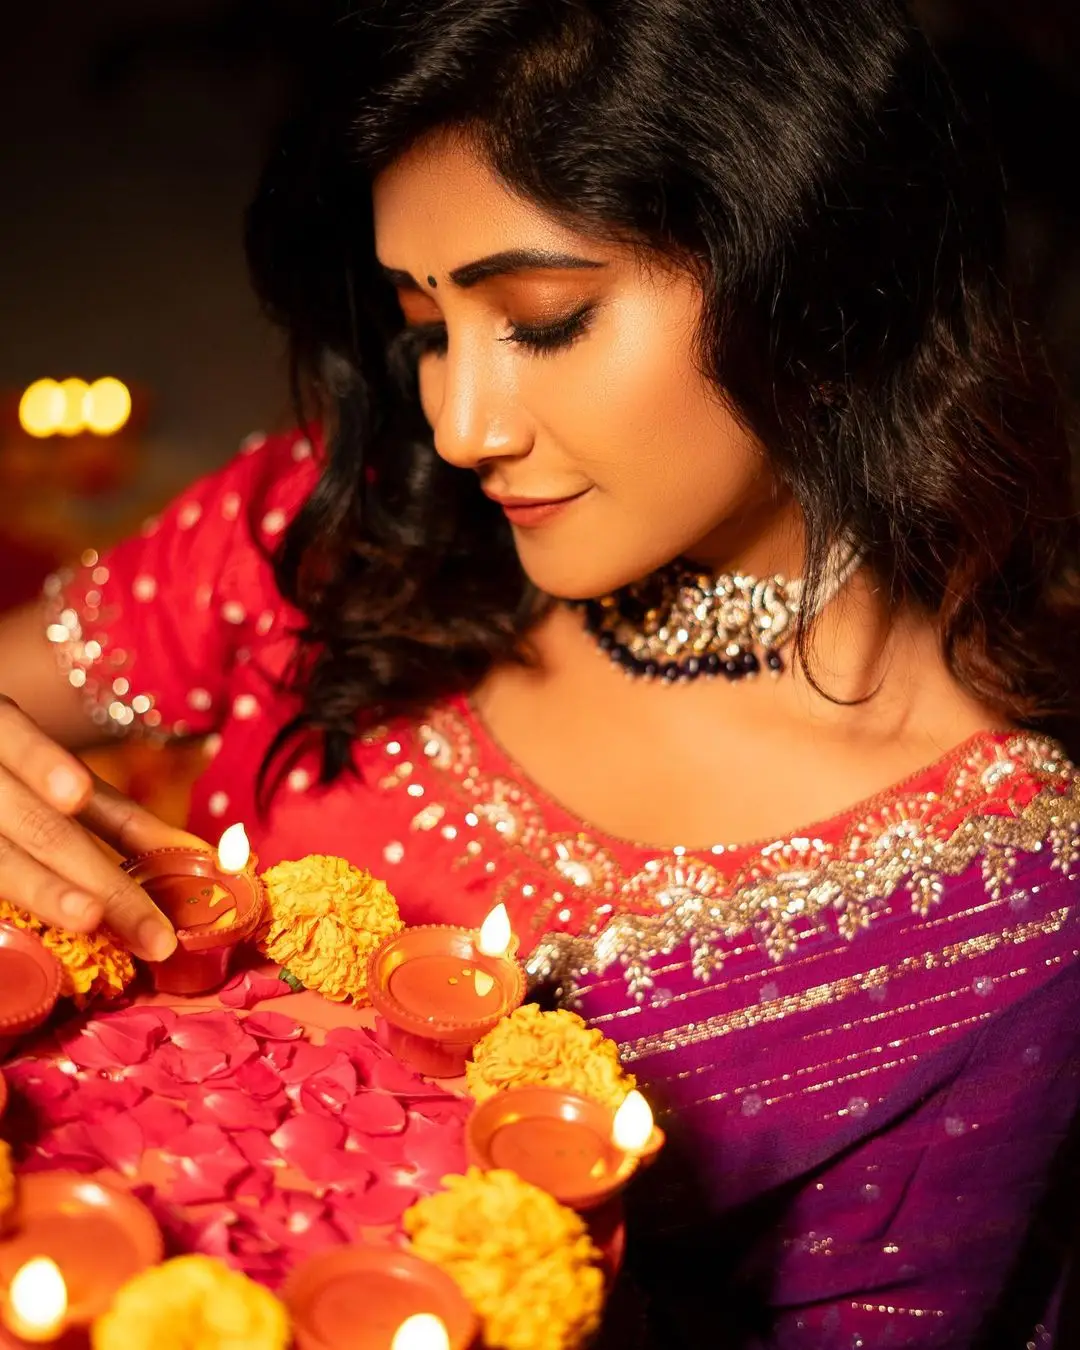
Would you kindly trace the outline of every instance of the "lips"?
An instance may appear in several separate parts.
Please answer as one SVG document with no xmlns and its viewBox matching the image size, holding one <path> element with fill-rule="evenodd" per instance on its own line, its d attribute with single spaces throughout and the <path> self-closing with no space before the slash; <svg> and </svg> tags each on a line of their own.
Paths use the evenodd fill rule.
<svg viewBox="0 0 1080 1350">
<path fill-rule="evenodd" d="M 487 495 L 501 507 L 511 524 L 521 527 L 534 527 L 552 520 L 585 495 L 589 489 L 578 493 L 561 497 L 502 497 L 488 491 Z"/>
</svg>

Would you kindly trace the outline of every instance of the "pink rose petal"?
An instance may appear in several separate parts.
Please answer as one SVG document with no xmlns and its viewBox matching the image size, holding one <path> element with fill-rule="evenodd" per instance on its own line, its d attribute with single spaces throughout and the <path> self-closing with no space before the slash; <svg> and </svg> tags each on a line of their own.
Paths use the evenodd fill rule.
<svg viewBox="0 0 1080 1350">
<path fill-rule="evenodd" d="M 254 1058 L 239 1066 L 232 1075 L 232 1081 L 238 1089 L 250 1096 L 259 1099 L 271 1098 L 280 1095 L 283 1089 L 282 1079 L 270 1063 L 263 1058 Z"/>
<path fill-rule="evenodd" d="M 6 1065 L 3 1071 L 7 1083 L 12 1092 L 22 1097 L 47 1119 L 62 1119 L 61 1104 L 71 1093 L 76 1084 L 74 1076 L 63 1073 L 52 1061 L 26 1058 Z"/>
<path fill-rule="evenodd" d="M 147 1095 L 147 1091 L 132 1080 L 126 1079 L 91 1078 L 77 1084 L 77 1090 L 65 1096 L 52 1110 L 51 1115 L 56 1122 L 81 1118 L 94 1123 L 119 1113 L 130 1113 Z"/>
<path fill-rule="evenodd" d="M 327 1045 L 314 1045 L 307 1041 L 301 1041 L 286 1047 L 292 1051 L 289 1064 L 281 1069 L 281 1079 L 288 1085 L 301 1083 L 320 1074 L 339 1062 L 349 1063 L 348 1059 L 336 1052 Z M 266 1048 L 267 1057 L 283 1043 L 273 1043 Z"/>
<path fill-rule="evenodd" d="M 327 1032 L 324 1042 L 327 1048 L 346 1055 L 362 1072 L 375 1062 L 383 1058 L 385 1054 L 378 1045 L 371 1033 L 362 1028 L 350 1027 L 336 1027 Z"/>
<path fill-rule="evenodd" d="M 298 1051 L 304 1048 L 307 1043 L 302 1041 L 294 1042 L 274 1041 L 265 1043 L 261 1051 L 261 1057 L 267 1060 L 278 1073 L 284 1075 L 289 1069 Z"/>
<path fill-rule="evenodd" d="M 62 1053 L 80 1068 L 96 1070 L 110 1070 L 118 1067 L 116 1057 L 112 1050 L 104 1045 L 90 1023 L 82 1026 L 77 1025 L 64 1029 L 59 1035 L 58 1040 Z M 131 1063 L 139 1062 L 139 1059 L 131 1059 Z M 149 1050 L 148 1042 L 143 1055 Z"/>
<path fill-rule="evenodd" d="M 73 1121 L 62 1125 L 51 1131 L 42 1138 L 23 1165 L 29 1170 L 57 1169 L 84 1172 L 96 1171 L 106 1164 L 97 1138 L 85 1121 Z"/>
<path fill-rule="evenodd" d="M 177 1175 L 170 1189 L 171 1198 L 177 1203 L 189 1205 L 228 1200 L 232 1197 L 237 1186 L 248 1170 L 246 1162 L 235 1149 L 219 1153 L 190 1157 L 181 1157 L 176 1160 Z"/>
<path fill-rule="evenodd" d="M 105 1120 L 94 1122 L 94 1136 L 96 1144 L 105 1165 L 129 1178 L 136 1176 L 145 1147 L 145 1141 L 142 1129 L 136 1119 L 131 1114 L 116 1114 Z"/>
<path fill-rule="evenodd" d="M 393 1058 L 384 1058 L 373 1063 L 368 1078 L 370 1086 L 384 1090 L 405 1095 L 421 1095 L 431 1093 L 432 1087 L 430 1083 L 412 1073 Z"/>
<path fill-rule="evenodd" d="M 155 1095 L 139 1103 L 132 1112 L 132 1118 L 137 1121 L 143 1133 L 146 1147 L 150 1149 L 165 1148 L 176 1140 L 189 1125 L 189 1118 L 181 1109 Z"/>
<path fill-rule="evenodd" d="M 417 1190 L 408 1185 L 400 1185 L 381 1178 L 364 1190 L 337 1196 L 331 1202 L 333 1215 L 336 1221 L 352 1228 L 377 1227 L 397 1223 L 403 1214 L 419 1197 Z"/>
<path fill-rule="evenodd" d="M 263 1131 L 255 1129 L 238 1130 L 230 1136 L 231 1141 L 253 1168 L 269 1168 L 281 1163 L 281 1157 L 268 1135 Z"/>
<path fill-rule="evenodd" d="M 235 1192 L 235 1197 L 253 1200 L 261 1206 L 268 1202 L 275 1191 L 276 1179 L 273 1173 L 266 1167 L 253 1167 L 237 1186 Z"/>
<path fill-rule="evenodd" d="M 350 1062 L 342 1059 L 331 1065 L 324 1071 L 304 1082 L 301 1087 L 300 1098 L 306 1110 L 321 1110 L 336 1115 L 340 1114 L 345 1106 L 353 1097 L 357 1090 L 356 1071 Z"/>
<path fill-rule="evenodd" d="M 413 1183 L 422 1189 L 437 1190 L 443 1176 L 465 1171 L 466 1157 L 463 1128 L 438 1124 L 413 1118 L 404 1136 L 406 1164 L 413 1173 Z"/>
<path fill-rule="evenodd" d="M 406 1168 L 409 1164 L 409 1154 L 407 1141 L 409 1130 L 393 1134 L 379 1135 L 359 1131 L 350 1134 L 350 1143 L 385 1164 Z"/>
<path fill-rule="evenodd" d="M 289 995 L 292 991 L 286 983 L 278 978 L 260 972 L 246 971 L 232 979 L 219 993 L 217 998 L 229 1008 L 250 1009 L 259 1002 Z"/>
<path fill-rule="evenodd" d="M 209 1123 L 219 1123 L 226 1128 L 239 1130 L 253 1128 L 269 1132 L 277 1128 L 288 1108 L 283 1093 L 279 1101 L 261 1100 L 248 1096 L 243 1092 L 231 1087 L 219 1088 L 215 1086 L 189 1102 L 188 1110 L 193 1120 Z"/>
<path fill-rule="evenodd" d="M 351 1129 L 370 1135 L 391 1135 L 401 1133 L 406 1127 L 408 1117 L 405 1109 L 395 1097 L 373 1091 L 363 1091 L 349 1101 L 342 1112 L 342 1118 Z"/>
<path fill-rule="evenodd" d="M 85 1031 L 96 1036 L 115 1066 L 126 1066 L 142 1062 L 154 1047 L 165 1039 L 166 1030 L 160 1018 L 149 1012 L 129 1010 L 112 1016 L 99 1017 L 87 1024 Z"/>
<path fill-rule="evenodd" d="M 250 1014 L 244 1021 L 244 1026 L 247 1032 L 263 1040 L 295 1040 L 303 1034 L 303 1028 L 291 1018 L 273 1011 Z"/>
<path fill-rule="evenodd" d="M 187 1052 L 213 1052 L 227 1055 L 242 1048 L 245 1035 L 244 1025 L 234 1012 L 216 1010 L 180 1016 L 171 1035 L 172 1042 Z"/>
<path fill-rule="evenodd" d="M 318 1170 L 320 1160 L 327 1154 L 342 1147 L 345 1137 L 345 1128 L 339 1121 L 327 1115 L 301 1113 L 291 1117 L 272 1134 L 271 1141 L 288 1163 L 302 1173 L 308 1174 L 309 1166 Z"/>
<path fill-rule="evenodd" d="M 313 1154 L 307 1158 L 304 1173 L 308 1180 L 322 1185 L 343 1188 L 367 1185 L 384 1170 L 379 1160 L 362 1151 L 345 1148 L 341 1148 Z"/>
<path fill-rule="evenodd" d="M 448 1125 L 456 1123 L 463 1125 L 473 1108 L 472 1102 L 446 1095 L 412 1103 L 411 1110 L 419 1116 L 431 1122 Z"/>
</svg>

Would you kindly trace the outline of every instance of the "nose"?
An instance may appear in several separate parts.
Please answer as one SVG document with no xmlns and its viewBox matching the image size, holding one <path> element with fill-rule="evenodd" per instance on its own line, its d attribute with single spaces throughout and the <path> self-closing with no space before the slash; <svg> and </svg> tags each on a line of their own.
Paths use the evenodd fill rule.
<svg viewBox="0 0 1080 1350">
<path fill-rule="evenodd" d="M 478 351 L 461 350 L 455 353 L 452 347 L 439 365 L 438 387 L 432 390 L 434 444 L 439 456 L 456 467 L 478 469 L 486 462 L 523 456 L 529 452 L 532 440 L 528 418 L 518 399 L 514 379 L 498 360 L 490 360 Z"/>
</svg>

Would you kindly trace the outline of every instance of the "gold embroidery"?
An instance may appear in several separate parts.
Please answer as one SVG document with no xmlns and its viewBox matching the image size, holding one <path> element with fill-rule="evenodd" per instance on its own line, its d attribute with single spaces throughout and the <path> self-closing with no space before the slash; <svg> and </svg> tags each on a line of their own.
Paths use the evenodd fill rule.
<svg viewBox="0 0 1080 1350">
<path fill-rule="evenodd" d="M 973 937 L 904 959 L 892 966 L 884 966 L 809 988 L 799 993 L 762 1002 L 755 1006 L 732 1010 L 707 1019 L 669 1028 L 663 1032 L 620 1043 L 620 1058 L 627 1063 L 672 1049 L 683 1048 L 769 1022 L 781 1020 L 790 1013 L 810 1010 L 848 996 L 880 979 L 893 978 L 917 972 L 951 967 L 965 960 L 985 955 L 1004 945 L 1016 945 L 1061 929 L 1072 914 L 1071 906 L 1065 906 L 1036 921 Z"/>
<path fill-rule="evenodd" d="M 864 803 L 843 829 L 848 812 L 820 830 L 838 838 L 799 837 L 693 852 L 679 848 L 665 851 L 636 848 L 646 861 L 629 867 L 585 829 L 556 831 L 545 824 L 544 797 L 526 782 L 484 773 L 470 720 L 454 705 L 439 708 L 421 725 L 397 736 L 411 741 L 403 753 L 418 761 L 422 756 L 444 783 L 443 802 L 458 798 L 466 825 L 445 837 L 459 839 L 458 867 L 474 864 L 484 850 L 477 831 L 486 826 L 500 841 L 499 900 L 528 900 L 528 920 L 540 938 L 526 962 L 532 978 L 556 981 L 571 998 L 579 978 L 616 968 L 639 1003 L 654 986 L 653 962 L 687 946 L 695 979 L 705 985 L 720 971 L 736 943 L 751 938 L 775 962 L 790 954 L 808 934 L 830 927 L 851 940 L 906 894 L 913 913 L 925 919 L 941 899 L 944 880 L 978 864 L 990 899 L 1000 902 L 1011 881 L 1019 855 L 1048 849 L 1053 867 L 1065 873 L 1080 860 L 1080 781 L 1061 748 L 1053 740 L 1026 734 L 974 737 L 943 760 L 941 790 L 916 792 L 918 774 Z M 414 772 L 409 758 L 381 780 L 386 788 L 398 787 Z M 373 746 L 391 733 L 382 727 L 364 739 Z M 497 866 L 489 852 L 482 866 L 492 874 Z M 538 870 L 547 880 L 538 889 Z"/>
</svg>

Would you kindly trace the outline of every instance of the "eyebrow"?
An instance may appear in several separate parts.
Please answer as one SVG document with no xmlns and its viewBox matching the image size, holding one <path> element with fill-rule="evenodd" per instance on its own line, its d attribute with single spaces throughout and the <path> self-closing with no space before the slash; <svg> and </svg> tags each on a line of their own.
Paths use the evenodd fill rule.
<svg viewBox="0 0 1080 1350">
<path fill-rule="evenodd" d="M 605 267 L 605 263 L 575 255 L 536 249 L 513 249 L 499 252 L 463 265 L 450 272 L 450 280 L 458 287 L 468 289 L 494 277 L 514 275 L 525 271 L 548 270 L 575 270 L 598 269 Z M 383 266 L 383 271 L 389 282 L 398 289 L 417 291 L 421 288 L 409 272 Z"/>
</svg>

